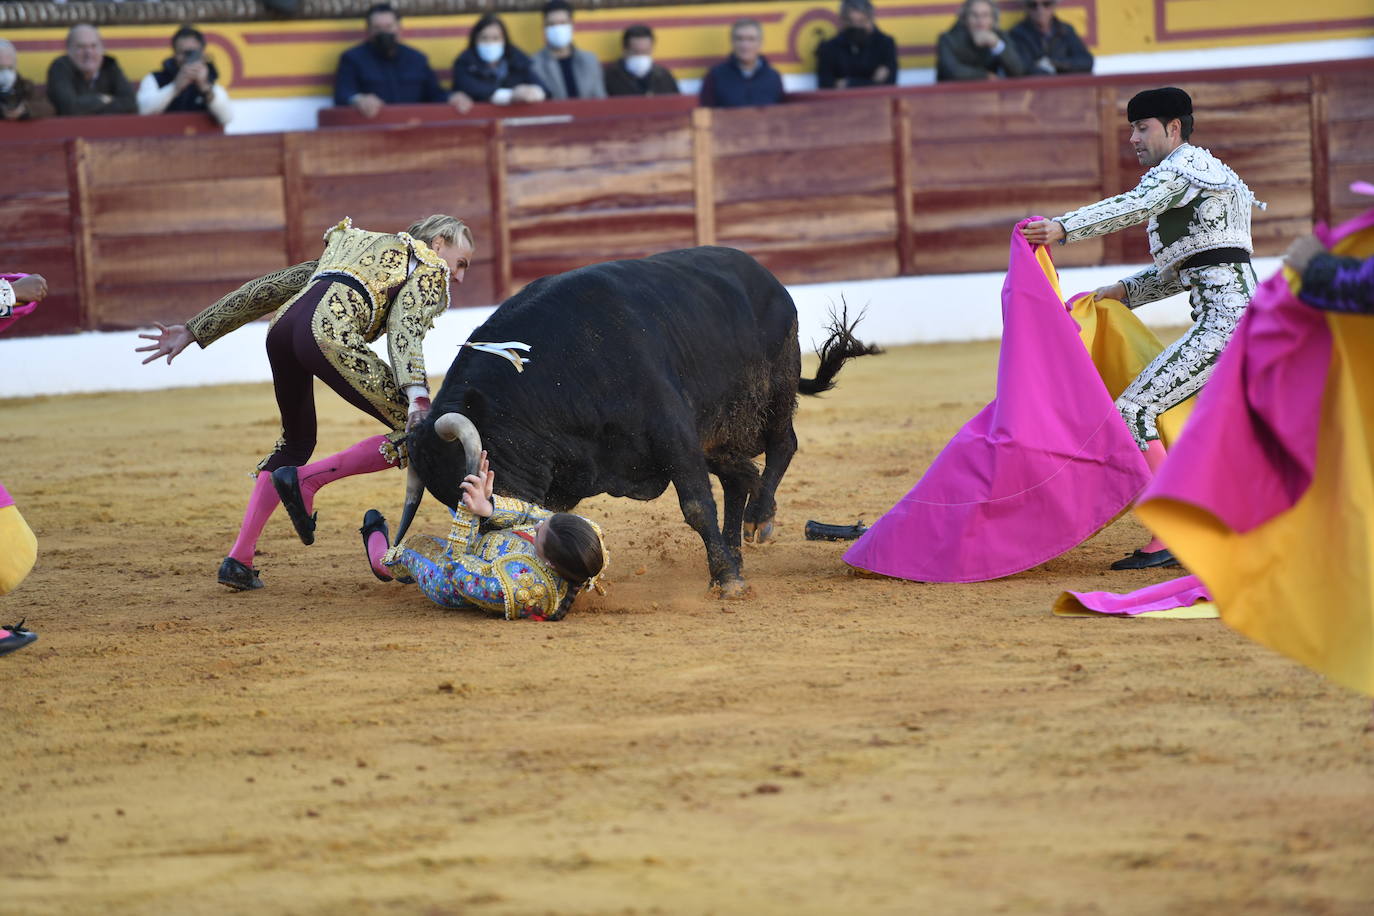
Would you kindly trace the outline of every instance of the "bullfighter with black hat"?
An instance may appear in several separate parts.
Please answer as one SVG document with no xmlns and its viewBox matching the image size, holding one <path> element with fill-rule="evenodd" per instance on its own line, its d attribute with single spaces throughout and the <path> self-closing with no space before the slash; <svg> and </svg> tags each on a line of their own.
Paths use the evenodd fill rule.
<svg viewBox="0 0 1374 916">
<path fill-rule="evenodd" d="M 1193 130 L 1192 100 L 1182 89 L 1170 87 L 1137 93 L 1128 104 L 1127 116 L 1132 128 L 1131 142 L 1139 162 L 1148 169 L 1134 190 L 1078 209 L 1057 218 L 1030 222 L 1021 231 L 1032 244 L 1075 241 L 1112 233 L 1147 220 L 1153 265 L 1095 293 L 1096 297 L 1118 299 L 1131 309 L 1188 290 L 1194 324 L 1185 334 L 1157 356 L 1126 389 L 1115 403 L 1153 472 L 1165 458 L 1156 425 L 1159 415 L 1197 393 L 1207 380 L 1258 285 L 1251 263 L 1251 207 L 1264 207 L 1236 173 L 1208 151 L 1187 142 Z M 1172 554 L 1156 540 L 1113 566 L 1116 570 L 1175 565 Z"/>
</svg>

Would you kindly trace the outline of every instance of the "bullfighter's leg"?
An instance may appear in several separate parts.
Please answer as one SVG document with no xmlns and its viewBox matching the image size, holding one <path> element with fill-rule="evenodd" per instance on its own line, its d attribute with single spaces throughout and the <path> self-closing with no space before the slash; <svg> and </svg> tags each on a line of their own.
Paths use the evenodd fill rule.
<svg viewBox="0 0 1374 916">
<path fill-rule="evenodd" d="M 430 600 L 441 606 L 452 609 L 476 606 L 467 600 L 455 584 L 456 578 L 454 564 L 444 556 L 445 542 L 441 539 L 429 536 L 419 535 L 406 538 L 404 546 L 397 550 L 386 565 L 396 580 L 408 583 L 413 581 Z"/>
<path fill-rule="evenodd" d="M 776 491 L 797 450 L 797 440 L 792 423 L 796 395 L 792 390 L 785 390 L 776 396 L 770 413 L 775 419 L 771 428 L 766 432 L 765 455 L 765 466 L 759 483 L 749 502 L 744 519 L 744 528 L 747 539 L 760 544 L 766 542 L 773 533 L 776 510 Z"/>
<path fill-rule="evenodd" d="M 712 587 L 718 587 L 723 597 L 742 597 L 747 587 L 740 573 L 739 565 L 729 551 L 718 527 L 717 511 L 709 480 L 707 463 L 694 430 L 684 428 L 675 430 L 671 440 L 659 442 L 663 466 L 672 468 L 672 479 L 685 520 L 700 536 L 706 549 Z"/>
</svg>

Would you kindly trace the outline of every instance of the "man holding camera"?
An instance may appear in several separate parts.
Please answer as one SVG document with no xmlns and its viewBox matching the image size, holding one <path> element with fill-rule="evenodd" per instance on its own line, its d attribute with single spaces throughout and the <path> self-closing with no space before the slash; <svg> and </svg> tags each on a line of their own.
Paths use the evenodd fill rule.
<svg viewBox="0 0 1374 916">
<path fill-rule="evenodd" d="M 163 61 L 162 68 L 144 77 L 138 89 L 137 98 L 139 113 L 145 115 L 169 112 L 207 112 L 223 125 L 232 119 L 232 109 L 227 92 L 219 85 L 216 67 L 204 57 L 205 41 L 203 34 L 191 26 L 182 26 L 172 37 L 173 56 Z"/>
</svg>

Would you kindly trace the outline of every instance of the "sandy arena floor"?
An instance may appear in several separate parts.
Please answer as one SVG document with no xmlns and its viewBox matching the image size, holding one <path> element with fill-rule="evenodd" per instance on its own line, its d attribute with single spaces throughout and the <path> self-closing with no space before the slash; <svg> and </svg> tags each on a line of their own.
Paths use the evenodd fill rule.
<svg viewBox="0 0 1374 916">
<path fill-rule="evenodd" d="M 703 550 L 669 496 L 649 504 L 598 498 L 582 508 L 605 523 L 613 559 L 608 596 L 585 598 L 561 624 L 514 623 L 436 608 L 411 588 L 377 583 L 364 566 L 356 530 L 365 508 L 398 509 L 403 479 L 394 472 L 341 482 L 321 492 L 319 542 L 305 549 L 279 513 L 260 545 L 265 590 L 233 595 L 213 581 L 250 488 L 247 473 L 278 435 L 270 388 L 258 385 L 0 402 L 0 469 L 40 539 L 40 566 L 20 590 L 0 601 L 0 620 L 27 616 L 41 641 L 0 661 L 0 769 L 6 788 L 0 832 L 0 913 L 492 913 L 1368 914 L 1374 911 L 1374 737 L 1362 733 L 1369 702 L 1209 621 L 1058 620 L 1049 603 L 1063 587 L 1133 589 L 1173 574 L 1103 572 L 1144 537 L 1129 519 L 1047 566 L 1003 581 L 961 586 L 850 578 L 839 560 L 843 546 L 803 540 L 804 521 L 873 519 L 905 492 L 955 429 L 991 395 L 996 345 L 977 344 L 903 348 L 847 367 L 834 394 L 802 403 L 796 424 L 802 447 L 780 492 L 779 541 L 745 557 L 754 597 L 729 604 L 707 597 Z M 321 455 L 374 432 L 371 423 L 322 391 Z M 416 530 L 445 530 L 443 510 L 430 501 Z"/>
</svg>

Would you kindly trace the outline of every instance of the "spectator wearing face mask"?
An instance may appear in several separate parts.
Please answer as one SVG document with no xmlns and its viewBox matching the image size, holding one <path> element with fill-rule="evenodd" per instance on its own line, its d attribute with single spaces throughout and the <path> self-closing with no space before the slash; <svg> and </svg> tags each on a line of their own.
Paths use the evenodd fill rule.
<svg viewBox="0 0 1374 916">
<path fill-rule="evenodd" d="M 213 63 L 204 58 L 205 40 L 203 34 L 191 26 L 181 26 L 172 37 L 173 56 L 163 61 L 161 70 L 146 75 L 140 84 L 137 96 L 140 114 L 158 114 L 166 112 L 208 112 L 221 124 L 227 124 L 232 118 L 232 109 L 227 92 L 218 83 L 218 73 Z"/>
<path fill-rule="evenodd" d="M 897 51 L 894 39 L 877 28 L 874 19 L 874 9 L 870 0 L 842 0 L 839 12 L 841 30 L 836 36 L 821 43 L 817 51 L 817 88 L 826 89 L 895 84 L 897 75 Z"/>
<path fill-rule="evenodd" d="M 31 81 L 19 75 L 17 67 L 17 51 L 10 41 L 0 38 L 0 116 L 5 120 L 25 120 L 53 115 L 53 111 L 40 89 Z"/>
<path fill-rule="evenodd" d="M 623 54 L 621 60 L 605 65 L 604 82 L 608 96 L 649 95 L 665 95 L 678 94 L 680 90 L 676 81 L 670 71 L 654 62 L 654 33 L 648 25 L 638 24 L 627 27 L 622 36 Z"/>
<path fill-rule="evenodd" d="M 531 58 L 510 42 L 506 28 L 499 16 L 488 12 L 475 23 L 470 32 L 468 46 L 455 60 L 452 68 L 454 93 L 465 95 L 473 101 L 496 104 L 542 102 L 547 96 L 546 89 L 533 72 Z"/>
<path fill-rule="evenodd" d="M 605 89 L 601 64 L 591 52 L 576 49 L 573 43 L 573 11 L 567 0 L 550 0 L 543 6 L 546 46 L 536 53 L 533 60 L 533 72 L 548 90 L 550 98 L 557 100 L 572 98 L 605 98 L 607 94 Z"/>
<path fill-rule="evenodd" d="M 366 117 L 375 117 L 386 104 L 402 104 L 448 102 L 462 112 L 471 106 L 471 100 L 460 93 L 445 94 L 424 54 L 400 42 L 402 17 L 389 3 L 378 3 L 369 8 L 365 16 L 368 38 L 361 44 L 348 50 L 341 56 L 335 80 L 334 102 L 340 106 L 351 105 Z"/>
</svg>

